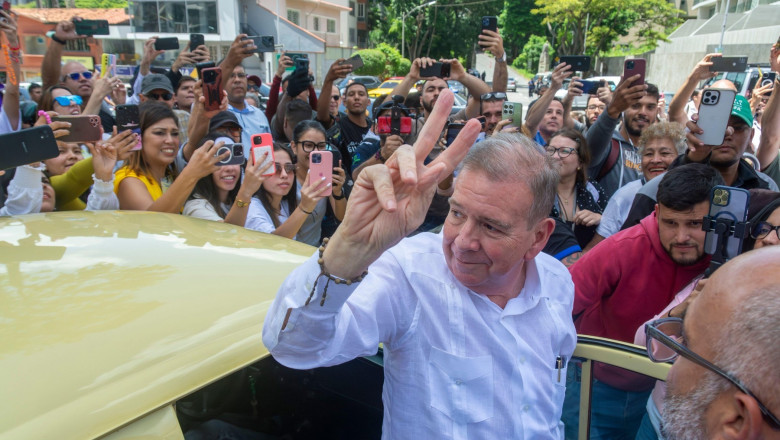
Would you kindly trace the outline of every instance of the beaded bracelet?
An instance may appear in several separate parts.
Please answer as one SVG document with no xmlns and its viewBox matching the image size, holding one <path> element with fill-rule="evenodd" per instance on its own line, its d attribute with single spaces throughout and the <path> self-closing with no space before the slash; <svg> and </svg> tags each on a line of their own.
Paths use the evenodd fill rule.
<svg viewBox="0 0 780 440">
<path fill-rule="evenodd" d="M 17 77 L 13 68 L 11 65 L 11 58 L 9 54 L 9 50 L 7 45 L 3 45 L 3 50 L 8 67 L 7 72 L 8 80 L 11 85 L 18 85 Z M 14 60 L 18 65 L 19 63 L 18 57 Z"/>
<path fill-rule="evenodd" d="M 328 280 L 323 291 L 322 298 L 320 302 L 320 306 L 323 306 L 326 298 L 328 285 L 332 280 L 337 284 L 343 284 L 350 285 L 362 281 L 368 273 L 367 269 L 360 275 L 352 279 L 346 279 L 335 276 L 328 272 L 324 265 L 323 255 L 326 247 L 330 239 L 324 238 L 322 244 L 319 248 L 319 256 L 318 261 L 321 271 L 315 281 L 309 296 L 304 305 L 308 305 L 312 299 L 318 282 L 320 277 L 325 276 Z"/>
</svg>

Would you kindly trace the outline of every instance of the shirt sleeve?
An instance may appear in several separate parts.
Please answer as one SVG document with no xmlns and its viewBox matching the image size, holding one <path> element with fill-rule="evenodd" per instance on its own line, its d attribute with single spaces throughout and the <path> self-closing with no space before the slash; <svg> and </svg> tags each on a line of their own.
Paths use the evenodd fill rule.
<svg viewBox="0 0 780 440">
<path fill-rule="evenodd" d="M 27 166 L 16 167 L 15 174 L 8 187 L 8 194 L 4 205 L 0 210 L 0 216 L 6 216 L 27 214 L 40 212 L 43 195 L 43 189 L 41 181 L 42 177 L 42 172 L 34 168 Z"/>
<path fill-rule="evenodd" d="M 197 218 L 214 221 L 223 221 L 211 204 L 206 199 L 198 198 L 189 200 L 185 203 L 182 215 L 191 216 Z"/>
<path fill-rule="evenodd" d="M 88 189 L 93 183 L 92 176 L 94 171 L 91 157 L 82 160 L 73 165 L 67 172 L 61 175 L 52 177 L 51 182 L 56 194 L 56 203 L 58 210 L 83 210 L 86 206 L 77 198 Z"/>
<path fill-rule="evenodd" d="M 248 210 L 245 224 L 245 228 L 267 233 L 271 233 L 276 229 L 270 216 L 258 198 L 253 197 L 250 203 Z"/>
<path fill-rule="evenodd" d="M 94 183 L 91 191 L 88 197 L 87 205 L 85 209 L 87 211 L 110 210 L 119 210 L 119 202 L 117 197 L 113 190 L 114 186 L 114 182 L 113 175 L 111 181 L 102 181 L 93 175 L 93 179 Z"/>
<path fill-rule="evenodd" d="M 588 147 L 591 153 L 591 159 L 588 171 L 588 175 L 593 176 L 598 176 L 609 155 L 611 149 L 612 135 L 620 119 L 612 119 L 605 110 L 599 117 L 595 123 L 587 130 L 586 138 Z"/>
<path fill-rule="evenodd" d="M 588 252 L 575 264 L 569 268 L 575 288 L 575 294 L 572 315 L 576 317 L 584 312 L 594 305 L 602 301 L 603 297 L 612 294 L 621 277 L 621 264 L 604 264 L 605 261 L 620 261 L 620 246 L 612 242 L 601 242 L 606 243 L 595 247 Z"/>
</svg>

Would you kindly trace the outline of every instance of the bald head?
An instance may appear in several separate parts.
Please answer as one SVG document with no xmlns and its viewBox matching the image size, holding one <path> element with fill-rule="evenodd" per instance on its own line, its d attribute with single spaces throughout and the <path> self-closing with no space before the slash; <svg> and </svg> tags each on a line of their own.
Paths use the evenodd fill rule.
<svg viewBox="0 0 780 440">
<path fill-rule="evenodd" d="M 710 88 L 727 89 L 732 90 L 736 92 L 739 92 L 737 88 L 733 82 L 729 80 L 723 79 L 716 81 L 709 86 Z"/>
<path fill-rule="evenodd" d="M 80 96 L 84 99 L 85 103 L 91 95 L 93 88 L 93 79 L 91 72 L 81 63 L 74 61 L 69 61 L 62 66 L 61 71 L 61 84 L 68 88 L 73 94 Z M 89 79 L 85 77 L 89 75 Z"/>
</svg>

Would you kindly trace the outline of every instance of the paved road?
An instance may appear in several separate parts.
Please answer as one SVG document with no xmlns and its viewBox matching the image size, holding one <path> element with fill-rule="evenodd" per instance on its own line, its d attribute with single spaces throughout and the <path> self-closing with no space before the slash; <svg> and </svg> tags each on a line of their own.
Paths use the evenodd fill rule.
<svg viewBox="0 0 780 440">
<path fill-rule="evenodd" d="M 532 98 L 528 96 L 528 90 L 527 85 L 529 79 L 522 76 L 510 66 L 508 66 L 509 71 L 508 76 L 511 78 L 516 78 L 517 86 L 517 92 L 508 92 L 508 100 L 512 102 L 518 102 L 523 104 L 523 120 L 525 117 L 528 105 L 536 96 Z"/>
</svg>

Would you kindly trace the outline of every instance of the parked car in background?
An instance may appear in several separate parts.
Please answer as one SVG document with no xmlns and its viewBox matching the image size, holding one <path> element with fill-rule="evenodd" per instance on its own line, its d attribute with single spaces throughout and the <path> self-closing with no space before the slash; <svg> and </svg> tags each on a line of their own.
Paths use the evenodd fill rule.
<svg viewBox="0 0 780 440">
<path fill-rule="evenodd" d="M 515 78 L 508 78 L 507 83 L 507 91 L 516 92 L 517 88 L 517 79 Z"/>
<path fill-rule="evenodd" d="M 447 81 L 449 89 L 453 91 L 456 95 L 466 96 L 467 92 L 465 87 L 458 81 L 453 80 L 449 80 Z"/>
<path fill-rule="evenodd" d="M 738 93 L 744 96 L 749 97 L 761 77 L 764 83 L 764 76 L 771 71 L 771 66 L 767 64 L 750 64 L 744 72 L 720 72 L 714 77 L 704 82 L 703 87 L 708 86 L 718 80 L 723 79 L 729 80 L 736 86 Z"/>
<path fill-rule="evenodd" d="M 351 75 L 348 75 L 336 84 L 339 89 L 340 93 L 343 95 L 347 85 L 352 81 L 359 82 L 366 86 L 367 90 L 371 90 L 377 88 L 382 82 L 379 77 L 373 76 L 358 76 L 349 74 Z"/>
<path fill-rule="evenodd" d="M 367 90 L 370 98 L 376 98 L 385 94 L 390 94 L 394 89 L 404 78 L 402 77 L 393 77 L 386 80 L 379 85 L 375 88 Z"/>
</svg>

